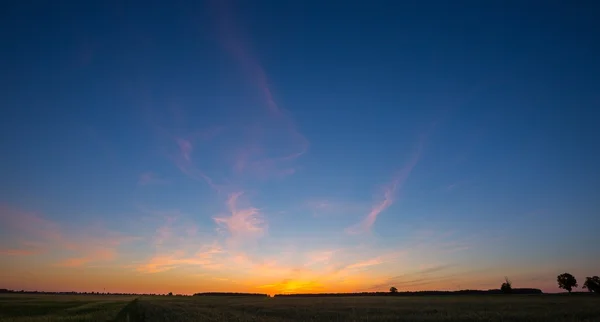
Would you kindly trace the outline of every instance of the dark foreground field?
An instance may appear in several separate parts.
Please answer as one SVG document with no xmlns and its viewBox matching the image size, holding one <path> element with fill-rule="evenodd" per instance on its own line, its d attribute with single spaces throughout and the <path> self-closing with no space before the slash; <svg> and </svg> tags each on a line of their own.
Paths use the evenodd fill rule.
<svg viewBox="0 0 600 322">
<path fill-rule="evenodd" d="M 478 296 L 368 297 L 267 298 L 235 297 L 142 297 L 135 299 L 130 297 L 46 295 L 14 295 L 0 295 L 0 321 L 49 321 L 254 321 L 600 321 L 600 297 L 593 296 L 543 295 L 515 295 L 511 296 L 495 295 Z"/>
</svg>

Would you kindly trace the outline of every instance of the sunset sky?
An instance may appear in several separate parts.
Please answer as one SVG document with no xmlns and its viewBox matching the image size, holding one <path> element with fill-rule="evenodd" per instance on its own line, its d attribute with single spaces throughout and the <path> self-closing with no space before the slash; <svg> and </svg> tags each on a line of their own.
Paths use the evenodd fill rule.
<svg viewBox="0 0 600 322">
<path fill-rule="evenodd" d="M 556 275 L 569 271 L 579 279 L 600 274 L 600 143 L 600 40 L 596 2 L 541 1 L 214 1 L 13 1 L 0 7 L 0 280 L 0 287 L 20 290 L 185 293 L 220 291 L 265 293 L 387 291 L 391 285 L 401 290 L 497 289 L 507 275 L 516 287 L 533 287 L 556 293 Z"/>
</svg>

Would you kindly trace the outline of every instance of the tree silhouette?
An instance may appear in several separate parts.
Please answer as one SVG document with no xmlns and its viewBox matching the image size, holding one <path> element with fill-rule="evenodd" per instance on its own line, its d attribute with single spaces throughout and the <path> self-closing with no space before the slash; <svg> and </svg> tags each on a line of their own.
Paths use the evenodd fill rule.
<svg viewBox="0 0 600 322">
<path fill-rule="evenodd" d="M 560 288 L 567 290 L 570 294 L 573 288 L 578 286 L 576 278 L 572 275 L 568 273 L 564 273 L 557 276 L 557 281 L 559 288 Z"/>
<path fill-rule="evenodd" d="M 594 276 L 592 277 L 586 277 L 585 283 L 584 283 L 582 288 L 584 289 L 588 289 L 589 292 L 600 293 L 600 277 L 598 276 Z"/>
<path fill-rule="evenodd" d="M 398 291 L 398 289 L 397 288 L 392 286 L 391 288 L 390 286 L 390 293 L 397 293 Z"/>
<path fill-rule="evenodd" d="M 168 296 L 173 296 L 173 294 L 174 293 L 170 292 L 169 291 Z"/>
<path fill-rule="evenodd" d="M 508 294 L 512 293 L 512 284 L 508 278 L 506 277 L 505 276 L 505 281 L 506 282 L 502 283 L 501 288 L 500 288 L 503 293 Z"/>
</svg>

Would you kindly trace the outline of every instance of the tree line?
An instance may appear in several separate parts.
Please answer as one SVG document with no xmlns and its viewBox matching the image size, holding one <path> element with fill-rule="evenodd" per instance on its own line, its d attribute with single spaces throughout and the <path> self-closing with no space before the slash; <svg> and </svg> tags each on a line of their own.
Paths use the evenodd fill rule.
<svg viewBox="0 0 600 322">
<path fill-rule="evenodd" d="M 568 273 L 562 273 L 557 276 L 557 281 L 558 287 L 567 291 L 571 293 L 573 289 L 578 287 L 578 283 L 576 278 L 572 274 Z M 590 293 L 600 293 L 600 277 L 596 276 L 591 277 L 587 277 L 582 287 L 583 289 L 587 289 Z M 512 287 L 512 284 L 508 278 L 505 278 L 505 282 L 501 286 L 500 290 L 504 293 L 513 293 L 514 291 Z"/>
<path fill-rule="evenodd" d="M 277 297 L 312 297 L 335 296 L 388 296 L 392 295 L 405 296 L 444 295 L 473 295 L 496 294 L 542 294 L 541 289 L 527 288 L 514 288 L 511 281 L 505 277 L 505 281 L 501 284 L 500 289 L 479 290 L 439 291 L 409 291 L 399 292 L 395 286 L 390 287 L 389 292 L 366 292 L 344 293 L 309 293 L 277 294 L 273 296 Z M 135 296 L 188 296 L 179 294 L 175 295 L 171 292 L 163 294 L 151 293 L 121 293 L 99 292 L 55 292 L 15 290 L 5 289 L 0 289 L 0 293 L 44 294 L 63 295 L 112 295 Z M 567 273 L 563 273 L 557 276 L 557 281 L 558 287 L 571 293 L 573 289 L 578 287 L 577 279 L 571 274 Z M 215 292 L 204 292 L 202 293 L 196 293 L 192 296 L 238 296 L 261 297 L 269 297 L 269 294 L 255 293 Z M 594 276 L 592 277 L 586 277 L 581 289 L 586 289 L 591 293 L 600 294 L 600 276 Z"/>
</svg>

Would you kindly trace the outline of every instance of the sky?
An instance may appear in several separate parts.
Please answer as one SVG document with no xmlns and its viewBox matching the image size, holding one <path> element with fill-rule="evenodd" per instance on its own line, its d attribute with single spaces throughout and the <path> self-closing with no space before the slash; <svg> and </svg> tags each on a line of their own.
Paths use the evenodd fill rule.
<svg viewBox="0 0 600 322">
<path fill-rule="evenodd" d="M 401 291 L 499 288 L 506 275 L 516 287 L 533 287 L 557 293 L 556 276 L 567 271 L 580 279 L 599 274 L 600 174 L 600 62 L 599 5 L 592 1 L 191 1 L 5 1 L 0 12 L 0 116 L 0 287 L 20 290 L 190 293 L 214 291 L 276 293 L 386 291 L 393 285 Z"/>
</svg>

